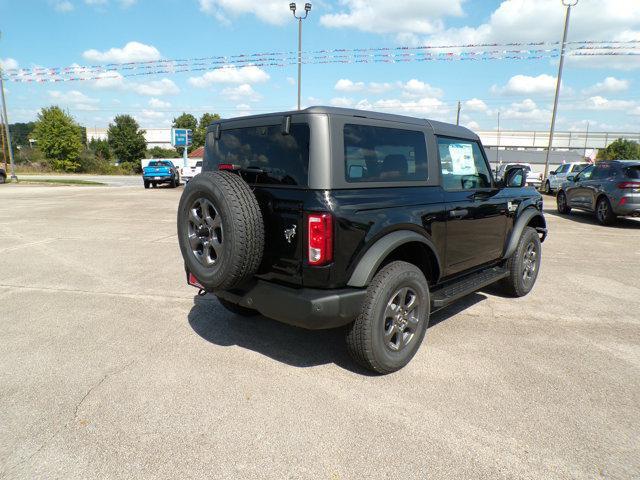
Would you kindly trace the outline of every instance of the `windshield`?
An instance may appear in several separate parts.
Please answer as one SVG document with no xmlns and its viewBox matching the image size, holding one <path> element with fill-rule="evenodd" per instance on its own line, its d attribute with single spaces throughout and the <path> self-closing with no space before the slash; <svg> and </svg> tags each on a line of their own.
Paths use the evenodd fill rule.
<svg viewBox="0 0 640 480">
<path fill-rule="evenodd" d="M 163 161 L 152 161 L 150 162 L 149 162 L 148 166 L 153 167 L 159 167 L 163 166 L 167 167 L 171 167 L 171 165 L 169 162 Z"/>
<path fill-rule="evenodd" d="M 308 124 L 291 124 L 290 134 L 283 134 L 281 124 L 275 125 L 242 128 L 223 130 L 219 139 L 211 150 L 211 161 L 215 164 L 233 164 L 245 170 L 241 173 L 247 182 L 261 184 L 275 184 L 295 186 L 307 186 L 308 180 L 309 146 L 310 133 Z"/>
</svg>

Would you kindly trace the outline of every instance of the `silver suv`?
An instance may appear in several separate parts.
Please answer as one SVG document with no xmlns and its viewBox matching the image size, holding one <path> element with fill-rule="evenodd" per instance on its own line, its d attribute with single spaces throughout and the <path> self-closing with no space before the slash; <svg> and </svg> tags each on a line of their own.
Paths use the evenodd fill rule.
<svg viewBox="0 0 640 480">
<path fill-rule="evenodd" d="M 598 222 L 604 225 L 612 225 L 618 216 L 640 217 L 640 160 L 614 160 L 612 161 L 601 161 L 584 169 L 575 176 L 569 175 L 558 191 L 557 196 L 557 208 L 559 212 L 565 214 L 570 212 L 573 207 L 595 213 Z"/>
<path fill-rule="evenodd" d="M 568 175 L 576 175 L 591 164 L 584 162 L 572 162 L 560 165 L 555 171 L 551 171 L 543 187 L 543 192 L 549 194 L 558 190 L 567 179 Z"/>
</svg>

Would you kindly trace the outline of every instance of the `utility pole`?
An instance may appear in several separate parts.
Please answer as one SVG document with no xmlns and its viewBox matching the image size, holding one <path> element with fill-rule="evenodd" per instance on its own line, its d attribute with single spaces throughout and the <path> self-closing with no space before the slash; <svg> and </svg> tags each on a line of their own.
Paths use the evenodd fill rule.
<svg viewBox="0 0 640 480">
<path fill-rule="evenodd" d="M 298 59 L 297 63 L 298 67 L 298 75 L 297 98 L 297 109 L 300 110 L 301 108 L 301 84 L 302 62 L 302 20 L 306 19 L 312 7 L 311 3 L 305 3 L 304 8 L 305 12 L 304 16 L 300 15 L 301 16 L 296 15 L 296 3 L 291 2 L 289 6 L 292 12 L 294 17 L 298 20 Z"/>
<path fill-rule="evenodd" d="M 546 154 L 544 173 L 542 181 L 544 182 L 548 177 L 550 152 L 552 147 L 553 141 L 558 102 L 561 84 L 561 80 L 564 63 L 564 57 L 569 23 L 570 17 L 571 7 L 577 5 L 578 0 L 562 0 L 562 4 L 567 7 L 566 11 L 563 35 L 561 47 L 561 52 L 558 71 L 552 116 L 550 128 L 549 141 L 548 148 Z"/>
<path fill-rule="evenodd" d="M 460 117 L 461 106 L 461 102 L 459 101 L 458 100 L 457 106 L 457 110 L 456 125 L 459 125 Z"/>
<path fill-rule="evenodd" d="M 11 142 L 11 138 L 9 130 L 9 122 L 7 114 L 3 78 L 2 66 L 0 64 L 0 87 L 1 97 L 3 109 L 3 113 L 5 129 L 5 133 L 7 141 L 7 145 L 11 167 L 11 180 L 17 180 L 17 176 L 15 174 L 14 160 Z M 0 36 L 1 38 L 1 31 Z"/>
<path fill-rule="evenodd" d="M 4 122 L 4 118 L 1 111 L 0 112 L 0 137 L 2 148 L 2 154 L 3 158 L 4 170 L 6 173 L 7 169 L 7 160 L 5 148 Z"/>
<path fill-rule="evenodd" d="M 498 111 L 497 114 L 497 140 L 496 157 L 496 161 L 498 164 L 501 163 L 499 159 L 500 140 L 500 111 Z"/>
<path fill-rule="evenodd" d="M 588 145 L 589 126 L 590 126 L 589 122 L 587 121 L 585 137 L 584 152 L 583 156 L 586 158 L 586 153 Z"/>
</svg>

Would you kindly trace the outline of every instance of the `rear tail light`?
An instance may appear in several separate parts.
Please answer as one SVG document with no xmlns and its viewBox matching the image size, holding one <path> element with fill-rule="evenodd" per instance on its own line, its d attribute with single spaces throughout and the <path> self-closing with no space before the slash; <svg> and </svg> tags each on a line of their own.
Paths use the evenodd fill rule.
<svg viewBox="0 0 640 480">
<path fill-rule="evenodd" d="M 194 273 L 189 272 L 188 275 L 188 284 L 197 288 L 202 289 L 204 288 L 196 278 L 193 274 Z"/>
<path fill-rule="evenodd" d="M 226 163 L 221 163 L 219 164 L 218 165 L 218 170 L 238 170 L 240 167 L 237 165 Z"/>
<path fill-rule="evenodd" d="M 333 259 L 333 223 L 331 214 L 308 214 L 308 261 L 310 265 L 318 266 L 330 263 Z"/>
<path fill-rule="evenodd" d="M 622 197 L 620 200 L 618 205 L 621 206 L 625 205 L 627 202 L 627 197 Z"/>
<path fill-rule="evenodd" d="M 622 183 L 618 183 L 617 188 L 622 189 L 631 189 L 640 188 L 640 182 L 620 182 Z"/>
</svg>

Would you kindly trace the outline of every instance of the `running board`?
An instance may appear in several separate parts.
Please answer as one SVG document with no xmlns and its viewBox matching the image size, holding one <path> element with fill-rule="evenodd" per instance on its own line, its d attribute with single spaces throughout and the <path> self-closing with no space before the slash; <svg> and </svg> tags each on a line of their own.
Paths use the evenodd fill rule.
<svg viewBox="0 0 640 480">
<path fill-rule="evenodd" d="M 506 269 L 501 267 L 492 267 L 466 276 L 431 293 L 431 300 L 432 306 L 436 309 L 442 308 L 457 300 L 482 288 L 508 276 L 510 272 Z"/>
</svg>

